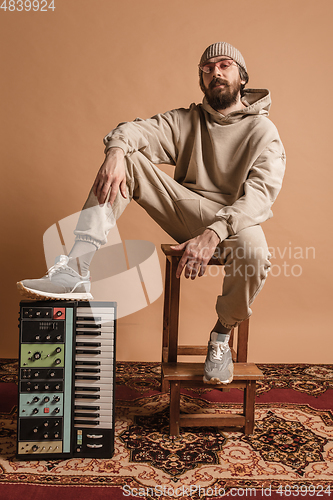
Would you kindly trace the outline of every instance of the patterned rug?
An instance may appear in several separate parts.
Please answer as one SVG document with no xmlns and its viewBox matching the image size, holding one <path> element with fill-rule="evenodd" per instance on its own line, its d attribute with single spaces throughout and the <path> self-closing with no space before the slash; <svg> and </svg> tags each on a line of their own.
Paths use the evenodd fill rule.
<svg viewBox="0 0 333 500">
<path fill-rule="evenodd" d="M 116 396 L 116 436 L 114 457 L 108 460 L 78 459 L 23 462 L 15 459 L 16 432 L 17 360 L 0 360 L 0 499 L 8 500 L 6 496 L 1 496 L 2 485 L 52 485 L 72 487 L 104 487 L 105 499 L 128 498 L 140 498 L 168 500 L 172 498 L 195 499 L 221 498 L 226 495 L 237 498 L 251 496 L 277 498 L 298 496 L 302 498 L 319 497 L 328 499 L 333 491 L 333 365 L 258 365 L 266 377 L 257 386 L 255 433 L 247 437 L 238 432 L 225 432 L 217 428 L 183 428 L 178 438 L 170 438 L 168 434 L 168 394 L 160 393 L 160 363 L 117 363 Z M 184 413 L 199 410 L 204 413 L 237 412 L 242 406 L 242 393 L 236 389 L 225 392 L 210 388 L 182 390 L 181 409 Z"/>
</svg>

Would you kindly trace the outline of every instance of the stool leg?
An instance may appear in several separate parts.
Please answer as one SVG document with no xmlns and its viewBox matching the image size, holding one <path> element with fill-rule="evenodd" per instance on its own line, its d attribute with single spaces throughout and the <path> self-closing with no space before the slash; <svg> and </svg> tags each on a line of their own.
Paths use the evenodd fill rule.
<svg viewBox="0 0 333 500">
<path fill-rule="evenodd" d="M 256 380 L 248 380 L 246 383 L 246 387 L 244 390 L 243 413 L 244 413 L 246 421 L 245 423 L 244 432 L 245 435 L 252 434 L 254 429 L 255 409 Z"/>
<path fill-rule="evenodd" d="M 169 320 L 169 334 L 168 357 L 168 362 L 177 362 L 178 346 L 178 333 L 179 311 L 180 285 L 180 279 L 176 278 L 176 272 L 180 258 L 178 257 L 171 257 L 171 267 L 170 271 L 171 275 L 170 280 L 170 297 Z"/>
<path fill-rule="evenodd" d="M 169 329 L 170 309 L 170 288 L 171 270 L 170 261 L 166 257 L 165 282 L 164 299 L 163 322 L 162 352 L 162 364 L 168 360 L 169 333 Z M 167 392 L 169 388 L 169 382 L 165 381 L 164 376 L 163 368 L 162 366 L 161 375 L 161 392 Z"/>
<path fill-rule="evenodd" d="M 162 362 L 167 362 L 167 356 L 165 356 L 165 348 L 168 348 L 169 342 L 169 329 L 170 307 L 170 263 L 167 257 L 166 261 L 165 278 L 164 300 L 163 323 L 163 332 L 162 355 Z"/>
<path fill-rule="evenodd" d="M 176 381 L 170 381 L 170 436 L 179 436 L 179 427 L 180 405 L 180 383 Z"/>
<path fill-rule="evenodd" d="M 247 319 L 238 325 L 237 353 L 237 362 L 242 362 L 246 363 L 247 361 L 248 351 L 248 347 L 249 325 L 249 319 Z"/>
</svg>

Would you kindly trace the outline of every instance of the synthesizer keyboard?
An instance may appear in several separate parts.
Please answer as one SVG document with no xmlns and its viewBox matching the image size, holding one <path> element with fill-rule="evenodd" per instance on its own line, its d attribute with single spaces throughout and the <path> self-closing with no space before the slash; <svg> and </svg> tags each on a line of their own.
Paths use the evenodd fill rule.
<svg viewBox="0 0 333 500">
<path fill-rule="evenodd" d="M 67 458 L 72 457 L 111 458 L 114 451 L 114 400 L 115 376 L 116 302 L 40 301 L 22 301 L 20 305 L 19 374 L 17 458 L 26 460 Z"/>
</svg>

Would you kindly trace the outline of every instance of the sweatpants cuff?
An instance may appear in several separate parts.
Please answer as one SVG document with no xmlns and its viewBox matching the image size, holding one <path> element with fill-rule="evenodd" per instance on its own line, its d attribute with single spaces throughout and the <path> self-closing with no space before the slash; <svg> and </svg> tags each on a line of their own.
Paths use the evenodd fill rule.
<svg viewBox="0 0 333 500">
<path fill-rule="evenodd" d="M 95 245 L 97 249 L 97 250 L 101 247 L 103 243 L 99 241 L 94 239 L 87 235 L 76 235 L 75 240 L 76 241 L 83 241 L 91 243 Z"/>
<path fill-rule="evenodd" d="M 247 317 L 239 321 L 238 321 L 232 325 L 229 324 L 225 322 L 219 318 L 218 317 L 220 324 L 221 322 L 222 326 L 226 328 L 232 330 L 230 329 L 236 328 L 244 321 L 250 317 L 252 313 L 252 311 Z"/>
</svg>

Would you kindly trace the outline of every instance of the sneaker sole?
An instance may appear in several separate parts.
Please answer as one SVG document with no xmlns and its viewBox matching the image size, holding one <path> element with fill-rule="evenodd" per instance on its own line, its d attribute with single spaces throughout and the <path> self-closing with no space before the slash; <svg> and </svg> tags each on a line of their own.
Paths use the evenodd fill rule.
<svg viewBox="0 0 333 500">
<path fill-rule="evenodd" d="M 93 300 L 93 296 L 89 293 L 69 293 L 59 294 L 42 292 L 25 287 L 22 282 L 18 282 L 17 287 L 20 293 L 25 296 L 32 299 L 53 300 L 51 299 L 64 300 L 79 300 L 86 301 Z"/>
<path fill-rule="evenodd" d="M 203 378 L 203 382 L 207 384 L 212 384 L 216 385 L 227 384 L 232 382 L 233 378 L 230 378 L 229 380 L 221 381 L 219 378 L 215 377 L 210 378 L 212 379 L 207 379 L 204 375 Z"/>
</svg>

